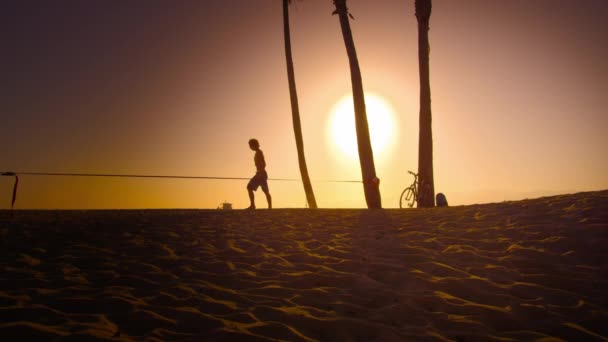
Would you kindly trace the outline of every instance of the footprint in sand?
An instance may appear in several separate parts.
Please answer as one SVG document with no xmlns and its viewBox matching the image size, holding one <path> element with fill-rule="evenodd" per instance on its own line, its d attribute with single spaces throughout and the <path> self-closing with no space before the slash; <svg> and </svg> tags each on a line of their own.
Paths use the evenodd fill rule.
<svg viewBox="0 0 608 342">
<path fill-rule="evenodd" d="M 229 249 L 233 250 L 239 253 L 246 253 L 246 250 L 243 249 L 238 247 L 235 242 L 235 240 L 231 239 L 227 241 L 227 245 Z"/>
<path fill-rule="evenodd" d="M 40 264 L 41 262 L 40 260 L 29 255 L 25 254 L 20 254 L 20 258 L 17 259 L 17 261 L 24 263 L 30 266 L 36 266 Z"/>
</svg>

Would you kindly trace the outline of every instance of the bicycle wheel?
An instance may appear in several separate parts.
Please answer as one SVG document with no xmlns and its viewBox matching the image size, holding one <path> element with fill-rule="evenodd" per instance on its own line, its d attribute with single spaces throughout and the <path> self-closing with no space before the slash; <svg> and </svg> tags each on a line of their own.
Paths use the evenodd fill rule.
<svg viewBox="0 0 608 342">
<path fill-rule="evenodd" d="M 414 191 L 412 187 L 410 187 L 405 189 L 402 193 L 400 197 L 400 208 L 403 208 L 405 204 L 406 205 L 411 208 L 416 200 Z"/>
</svg>

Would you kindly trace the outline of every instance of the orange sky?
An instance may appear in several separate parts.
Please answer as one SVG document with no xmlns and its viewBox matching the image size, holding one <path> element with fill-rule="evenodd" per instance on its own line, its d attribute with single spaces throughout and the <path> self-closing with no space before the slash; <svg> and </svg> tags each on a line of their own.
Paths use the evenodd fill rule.
<svg viewBox="0 0 608 342">
<path fill-rule="evenodd" d="M 280 1 L 150 1 L 145 8 L 129 3 L 62 1 L 32 5 L 4 2 L 0 7 L 3 60 L 0 67 L 7 87 L 0 95 L 0 171 L 124 173 L 250 177 L 255 171 L 247 140 L 253 136 L 260 140 L 271 178 L 299 178 L 286 77 Z M 431 81 L 435 161 L 435 189 L 446 194 L 451 205 L 499 201 L 608 188 L 608 114 L 608 73 L 606 37 L 608 30 L 608 2 L 600 0 L 570 1 L 481 0 L 461 2 L 434 0 L 431 21 Z M 397 135 L 388 149 L 375 155 L 384 207 L 397 207 L 400 191 L 412 182 L 406 170 L 417 170 L 418 110 L 417 28 L 411 1 L 348 1 L 355 20 L 351 22 L 366 91 L 379 95 L 394 109 Z M 307 160 L 312 180 L 359 179 L 358 161 L 340 154 L 327 131 L 331 108 L 351 90 L 348 62 L 338 22 L 330 1 L 310 0 L 291 5 L 292 44 Z M 23 176 L 16 208 L 216 208 L 224 199 L 240 207 L 247 207 L 246 181 L 56 178 Z M 312 182 L 320 207 L 364 207 L 361 185 Z M 270 182 L 276 207 L 301 207 L 306 204 L 301 184 L 294 182 Z M 0 178 L 0 208 L 10 207 L 11 178 Z M 258 207 L 265 204 L 259 193 Z"/>
</svg>

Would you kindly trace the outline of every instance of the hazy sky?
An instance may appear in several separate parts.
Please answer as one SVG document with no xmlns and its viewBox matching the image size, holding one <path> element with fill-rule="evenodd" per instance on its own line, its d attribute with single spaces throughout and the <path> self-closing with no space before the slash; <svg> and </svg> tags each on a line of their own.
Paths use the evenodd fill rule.
<svg viewBox="0 0 608 342">
<path fill-rule="evenodd" d="M 55 1 L 1 1 L 0 6 L 0 76 L 0 171 L 123 173 L 250 177 L 256 172 L 247 142 L 250 137 L 259 138 L 271 178 L 299 178 L 285 66 L 281 0 L 129 1 Z M 431 81 L 435 160 L 435 186 L 453 205 L 487 202 L 608 188 L 608 0 L 466 0 L 434 0 L 430 25 Z M 401 190 L 412 182 L 406 170 L 417 170 L 418 84 L 417 31 L 413 0 L 348 0 L 354 19 L 351 23 L 366 91 L 381 97 L 394 111 L 394 135 L 386 149 L 375 153 L 384 207 L 396 207 Z M 291 5 L 292 44 L 308 166 L 312 180 L 360 179 L 359 162 L 339 151 L 328 127 L 332 107 L 351 91 L 348 62 L 337 17 L 331 0 L 305 0 Z M 247 207 L 246 181 L 57 178 L 23 176 L 16 208 L 152 208 L 163 207 L 214 208 L 225 199 L 239 207 Z M 364 207 L 362 185 L 312 182 L 320 207 Z M 299 182 L 270 182 L 276 207 L 303 207 L 306 200 Z M 0 208 L 9 208 L 12 178 L 0 177 Z M 258 206 L 266 204 L 258 193 Z"/>
</svg>

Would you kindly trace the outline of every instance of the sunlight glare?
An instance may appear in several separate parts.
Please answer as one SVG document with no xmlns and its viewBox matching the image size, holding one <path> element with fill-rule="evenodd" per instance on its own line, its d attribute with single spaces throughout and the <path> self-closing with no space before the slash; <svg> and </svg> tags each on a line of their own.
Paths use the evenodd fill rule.
<svg viewBox="0 0 608 342">
<path fill-rule="evenodd" d="M 366 108 L 371 141 L 374 154 L 383 155 L 389 148 L 391 143 L 394 142 L 396 133 L 395 116 L 393 110 L 386 100 L 381 97 L 374 94 L 369 93 L 365 95 Z M 328 127 L 328 137 L 333 146 L 338 148 L 339 151 L 351 158 L 357 158 L 358 154 L 354 114 L 354 109 L 353 100 L 351 95 L 347 95 L 340 99 L 333 107 L 331 111 Z"/>
</svg>

